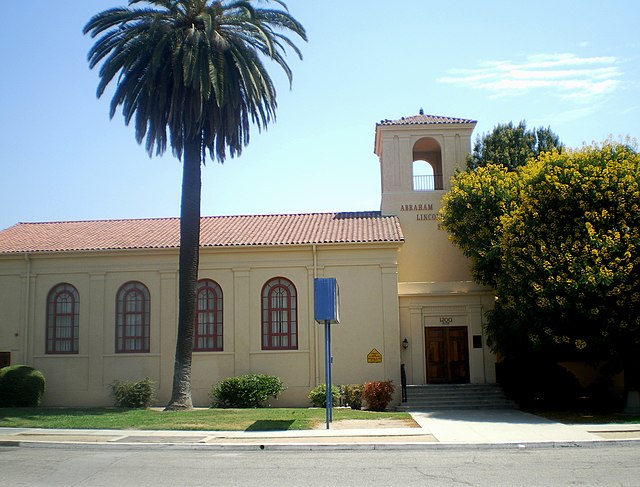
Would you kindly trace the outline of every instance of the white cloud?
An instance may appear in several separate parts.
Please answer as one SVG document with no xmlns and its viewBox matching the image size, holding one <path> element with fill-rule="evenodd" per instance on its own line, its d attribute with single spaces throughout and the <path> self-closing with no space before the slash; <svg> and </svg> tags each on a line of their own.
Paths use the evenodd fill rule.
<svg viewBox="0 0 640 487">
<path fill-rule="evenodd" d="M 577 120 L 585 119 L 593 114 L 598 112 L 602 107 L 598 104 L 589 104 L 587 105 L 582 105 L 576 108 L 566 110 L 562 110 L 552 113 L 547 114 L 539 119 L 535 118 L 526 121 L 534 125 L 554 126 L 568 123 Z"/>
<path fill-rule="evenodd" d="M 613 92 L 622 85 L 620 78 L 622 74 L 616 58 L 611 56 L 589 57 L 581 57 L 568 53 L 529 55 L 524 62 L 504 61 L 482 61 L 477 68 L 459 69 L 450 69 L 445 77 L 437 78 L 437 82 L 462 86 L 489 92 L 491 98 L 526 95 L 535 90 L 541 90 L 565 100 L 580 102 L 590 102 L 594 99 Z"/>
</svg>

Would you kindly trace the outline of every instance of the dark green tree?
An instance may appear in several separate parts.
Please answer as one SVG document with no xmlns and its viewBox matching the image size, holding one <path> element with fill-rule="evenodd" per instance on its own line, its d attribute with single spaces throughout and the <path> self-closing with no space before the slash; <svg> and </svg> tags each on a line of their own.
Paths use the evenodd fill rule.
<svg viewBox="0 0 640 487">
<path fill-rule="evenodd" d="M 470 170 L 492 164 L 502 165 L 511 170 L 523 165 L 530 159 L 538 156 L 542 153 L 554 150 L 561 152 L 564 147 L 559 138 L 551 129 L 541 127 L 528 130 L 523 120 L 515 127 L 512 122 L 497 125 L 492 132 L 477 137 L 472 153 L 467 157 L 467 165 Z"/>
<path fill-rule="evenodd" d="M 258 8 L 259 4 L 269 4 L 272 0 L 129 0 L 128 6 L 108 9 L 92 17 L 84 28 L 84 33 L 98 38 L 88 54 L 90 68 L 100 65 L 97 96 L 101 97 L 112 80 L 116 84 L 110 108 L 110 117 L 121 107 L 126 125 L 134 120 L 136 141 L 144 143 L 149 156 L 163 154 L 169 143 L 173 153 L 183 164 L 180 223 L 179 282 L 179 309 L 173 390 L 167 409 L 191 408 L 191 364 L 199 251 L 201 184 L 201 165 L 205 162 L 207 151 L 213 160 L 224 162 L 228 152 L 231 157 L 238 156 L 249 141 L 250 125 L 255 124 L 259 130 L 275 119 L 276 90 L 263 62 L 270 59 L 282 68 L 291 83 L 292 73 L 284 57 L 289 48 L 301 57 L 300 51 L 288 35 L 293 34 L 306 41 L 304 27 L 290 15 L 284 2 L 276 0 L 277 8 Z"/>
</svg>

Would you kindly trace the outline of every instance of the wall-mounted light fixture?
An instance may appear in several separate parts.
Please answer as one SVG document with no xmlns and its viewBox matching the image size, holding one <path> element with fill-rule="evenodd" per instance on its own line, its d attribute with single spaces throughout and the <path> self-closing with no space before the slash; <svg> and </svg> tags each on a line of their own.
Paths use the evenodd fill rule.
<svg viewBox="0 0 640 487">
<path fill-rule="evenodd" d="M 402 342 L 402 346 L 406 351 L 407 347 L 408 349 L 409 343 L 407 338 L 404 338 Z"/>
</svg>

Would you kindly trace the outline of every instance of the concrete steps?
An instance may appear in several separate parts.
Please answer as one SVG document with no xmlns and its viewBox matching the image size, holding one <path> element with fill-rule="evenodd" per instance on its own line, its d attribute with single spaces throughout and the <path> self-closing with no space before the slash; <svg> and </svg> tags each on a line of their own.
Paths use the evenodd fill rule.
<svg viewBox="0 0 640 487">
<path fill-rule="evenodd" d="M 516 407 L 515 402 L 507 398 L 498 384 L 445 384 L 441 385 L 407 385 L 407 402 L 403 402 L 397 409 L 401 411 L 426 411 L 460 409 L 512 409 Z"/>
</svg>

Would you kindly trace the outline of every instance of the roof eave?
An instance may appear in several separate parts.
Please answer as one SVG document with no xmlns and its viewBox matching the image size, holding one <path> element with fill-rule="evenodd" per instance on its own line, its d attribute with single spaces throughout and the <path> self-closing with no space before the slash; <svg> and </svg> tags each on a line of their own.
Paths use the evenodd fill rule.
<svg viewBox="0 0 640 487">
<path fill-rule="evenodd" d="M 381 131 L 396 132 L 400 132 L 415 131 L 417 127 L 436 127 L 434 126 L 444 127 L 448 130 L 461 130 L 473 132 L 478 122 L 473 120 L 468 122 L 431 123 L 395 124 L 376 124 L 376 129 L 374 141 L 374 154 L 381 158 L 381 151 L 382 142 Z"/>
</svg>

